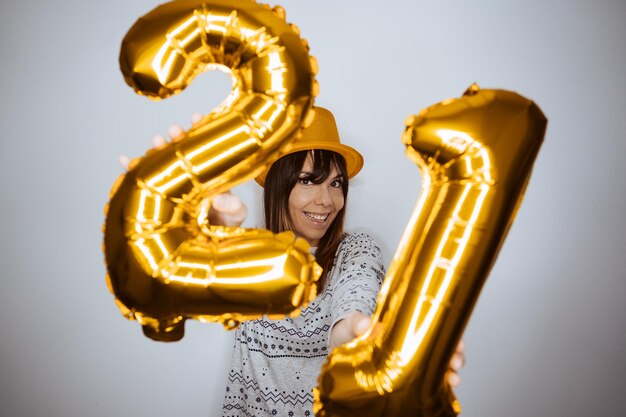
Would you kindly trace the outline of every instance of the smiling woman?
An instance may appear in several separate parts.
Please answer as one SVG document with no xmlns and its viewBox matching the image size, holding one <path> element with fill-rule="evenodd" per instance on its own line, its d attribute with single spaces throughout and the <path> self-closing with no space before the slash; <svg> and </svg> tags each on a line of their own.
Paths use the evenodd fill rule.
<svg viewBox="0 0 626 417">
<path fill-rule="evenodd" d="M 302 136 L 283 157 L 273 164 L 269 170 L 258 177 L 257 182 L 264 187 L 265 227 L 275 233 L 291 230 L 298 236 L 308 241 L 323 272 L 318 283 L 318 296 L 295 318 L 288 317 L 282 320 L 259 319 L 242 323 L 236 332 L 233 356 L 223 408 L 223 417 L 258 416 L 275 416 L 306 417 L 313 416 L 313 389 L 317 384 L 321 366 L 332 349 L 357 337 L 367 329 L 384 276 L 384 270 L 380 246 L 367 234 L 345 234 L 343 228 L 349 180 L 359 172 L 363 164 L 363 158 L 355 149 L 341 143 L 332 112 L 316 106 L 313 124 L 305 129 Z M 456 371 L 463 365 L 460 352 L 451 365 Z M 447 380 L 455 385 L 456 374 L 452 372 Z"/>
<path fill-rule="evenodd" d="M 343 227 L 349 179 L 359 172 L 363 164 L 363 158 L 355 149 L 340 143 L 334 117 L 328 110 L 316 106 L 314 123 L 303 131 L 303 137 L 256 182 L 264 186 L 265 227 L 276 232 L 290 230 L 309 242 L 315 252 L 316 260 L 324 269 L 318 284 L 318 297 L 301 311 L 300 317 L 278 320 L 261 319 L 242 323 L 237 331 L 232 366 L 228 376 L 228 384 L 223 409 L 223 416 L 313 416 L 313 391 L 323 362 L 332 348 L 354 338 L 367 327 L 363 322 L 373 312 L 378 292 L 384 276 L 381 250 L 372 238 L 363 234 L 344 234 Z"/>
</svg>

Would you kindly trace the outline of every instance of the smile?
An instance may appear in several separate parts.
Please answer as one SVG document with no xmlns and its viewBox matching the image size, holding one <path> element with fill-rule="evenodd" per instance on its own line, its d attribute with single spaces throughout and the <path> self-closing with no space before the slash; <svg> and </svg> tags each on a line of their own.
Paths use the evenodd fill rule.
<svg viewBox="0 0 626 417">
<path fill-rule="evenodd" d="M 325 222 L 328 218 L 330 213 L 323 214 L 319 214 L 307 212 L 304 212 L 304 215 L 308 218 L 316 222 L 322 223 Z"/>
</svg>

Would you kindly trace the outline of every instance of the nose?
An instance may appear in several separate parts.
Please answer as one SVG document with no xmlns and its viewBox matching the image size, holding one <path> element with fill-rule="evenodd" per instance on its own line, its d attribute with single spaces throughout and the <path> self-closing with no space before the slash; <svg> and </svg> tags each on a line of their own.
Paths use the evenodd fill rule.
<svg viewBox="0 0 626 417">
<path fill-rule="evenodd" d="M 316 187 L 317 191 L 315 196 L 315 200 L 314 200 L 316 204 L 328 207 L 328 206 L 332 205 L 332 201 L 329 188 L 325 184 L 321 184 Z"/>
</svg>

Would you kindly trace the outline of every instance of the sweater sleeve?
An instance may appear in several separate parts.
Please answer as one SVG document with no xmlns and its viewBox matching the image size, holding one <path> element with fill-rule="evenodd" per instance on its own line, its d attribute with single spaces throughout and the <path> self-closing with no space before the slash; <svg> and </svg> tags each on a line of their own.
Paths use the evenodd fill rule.
<svg viewBox="0 0 626 417">
<path fill-rule="evenodd" d="M 356 311 L 369 315 L 373 313 L 380 288 L 385 274 L 380 246 L 368 235 L 363 233 L 357 233 L 346 237 L 340 248 L 341 253 L 337 260 L 340 264 L 334 266 L 340 268 L 340 274 L 330 283 L 332 292 L 332 305 L 331 309 L 332 319 L 331 329 L 339 320 Z"/>
</svg>

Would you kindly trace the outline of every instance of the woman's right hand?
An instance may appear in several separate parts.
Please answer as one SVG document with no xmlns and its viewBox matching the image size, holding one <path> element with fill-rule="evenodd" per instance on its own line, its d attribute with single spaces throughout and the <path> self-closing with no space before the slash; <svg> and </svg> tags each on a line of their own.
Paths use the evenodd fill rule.
<svg viewBox="0 0 626 417">
<path fill-rule="evenodd" d="M 209 224 L 213 225 L 233 227 L 239 227 L 244 221 L 247 214 L 247 208 L 238 196 L 229 191 L 225 193 L 217 195 L 213 200 L 208 216 Z"/>
<path fill-rule="evenodd" d="M 213 225 L 233 227 L 239 227 L 244 221 L 247 214 L 247 208 L 238 196 L 229 192 L 218 195 L 214 198 L 208 215 L 209 223 Z M 182 127 L 178 125 L 172 125 L 168 130 L 168 135 L 173 142 L 180 140 L 184 137 L 184 131 Z M 162 149 L 167 145 L 167 141 L 162 135 L 157 135 L 152 139 L 152 144 L 155 149 Z M 117 160 L 125 170 L 128 170 L 131 161 L 129 157 L 125 155 L 121 155 Z M 198 123 L 203 116 L 195 112 L 192 116 L 192 125 Z"/>
</svg>

